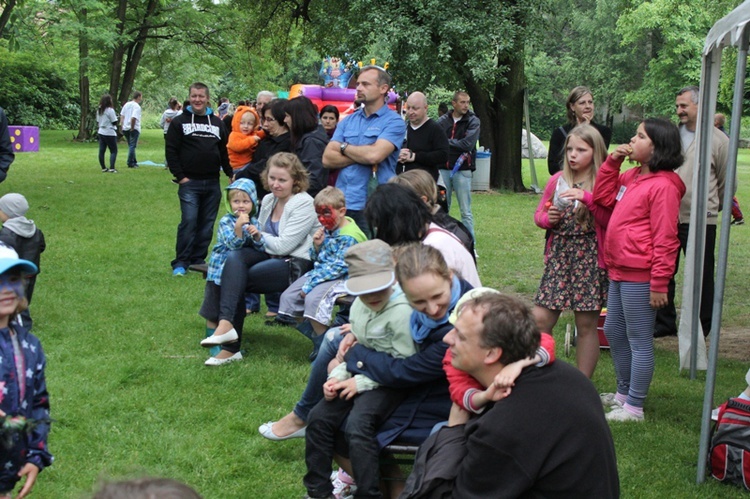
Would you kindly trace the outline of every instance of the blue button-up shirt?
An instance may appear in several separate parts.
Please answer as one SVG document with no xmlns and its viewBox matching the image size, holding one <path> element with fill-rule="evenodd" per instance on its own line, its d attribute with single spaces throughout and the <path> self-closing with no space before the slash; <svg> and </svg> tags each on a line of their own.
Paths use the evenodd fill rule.
<svg viewBox="0 0 750 499">
<path fill-rule="evenodd" d="M 404 121 L 399 115 L 384 104 L 381 108 L 367 117 L 362 108 L 340 122 L 331 140 L 358 146 L 374 144 L 377 140 L 382 139 L 389 141 L 394 145 L 394 151 L 378 164 L 377 175 L 379 185 L 385 183 L 396 174 L 396 166 L 399 152 L 404 140 L 406 130 Z M 372 173 L 372 165 L 364 165 L 355 163 L 342 169 L 338 177 L 336 186 L 344 192 L 347 208 L 351 210 L 363 210 L 367 199 L 367 185 Z"/>
</svg>

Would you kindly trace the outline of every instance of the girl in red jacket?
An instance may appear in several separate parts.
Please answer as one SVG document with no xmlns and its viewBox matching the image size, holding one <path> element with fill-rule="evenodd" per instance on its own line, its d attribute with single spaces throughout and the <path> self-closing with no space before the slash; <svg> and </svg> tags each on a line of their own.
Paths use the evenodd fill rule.
<svg viewBox="0 0 750 499">
<path fill-rule="evenodd" d="M 594 204 L 592 192 L 597 171 L 607 155 L 605 143 L 599 131 L 591 125 L 583 124 L 572 129 L 565 140 L 563 170 L 553 175 L 548 182 L 534 218 L 538 227 L 549 230 L 545 254 L 545 269 L 534 302 L 534 317 L 540 331 L 552 331 L 562 311 L 574 310 L 577 334 L 576 365 L 590 379 L 598 361 L 600 348 L 597 327 L 601 309 L 606 305 L 609 282 L 603 257 L 604 231 L 611 214 L 611 209 Z"/>
<path fill-rule="evenodd" d="M 597 176 L 594 197 L 594 203 L 613 209 L 605 237 L 604 254 L 610 280 L 605 333 L 610 345 L 617 379 L 617 393 L 602 394 L 602 403 L 614 409 L 606 415 L 611 421 L 644 421 L 643 406 L 654 371 L 653 332 L 656 310 L 667 304 L 667 285 L 673 274 L 679 244 L 677 229 L 680 200 L 685 191 L 684 184 L 673 170 L 681 165 L 683 160 L 679 132 L 675 125 L 665 120 L 649 118 L 643 121 L 629 144 L 618 146 L 601 167 Z M 620 168 L 626 156 L 641 165 L 620 175 Z"/>
</svg>

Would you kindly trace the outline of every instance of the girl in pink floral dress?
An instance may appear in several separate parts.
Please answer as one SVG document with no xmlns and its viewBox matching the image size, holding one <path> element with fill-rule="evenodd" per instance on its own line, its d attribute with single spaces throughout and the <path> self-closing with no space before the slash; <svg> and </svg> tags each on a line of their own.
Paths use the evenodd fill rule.
<svg viewBox="0 0 750 499">
<path fill-rule="evenodd" d="M 550 178 L 535 214 L 535 222 L 539 227 L 550 231 L 545 251 L 545 268 L 538 291 L 534 299 L 534 316 L 541 331 L 552 331 L 562 310 L 574 310 L 577 331 L 576 358 L 578 368 L 589 377 L 593 375 L 599 355 L 599 343 L 597 329 L 599 315 L 607 300 L 608 280 L 601 249 L 604 239 L 604 233 L 611 211 L 594 204 L 592 193 L 598 167 L 605 160 L 607 152 L 603 139 L 598 131 L 590 125 L 579 125 L 570 131 L 565 142 L 564 169 Z"/>
</svg>

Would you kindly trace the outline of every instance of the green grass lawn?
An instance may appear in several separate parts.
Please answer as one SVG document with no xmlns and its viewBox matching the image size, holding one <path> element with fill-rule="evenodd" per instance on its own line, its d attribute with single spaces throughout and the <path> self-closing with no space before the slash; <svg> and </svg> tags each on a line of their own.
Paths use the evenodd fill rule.
<svg viewBox="0 0 750 499">
<path fill-rule="evenodd" d="M 47 373 L 54 423 L 49 443 L 57 462 L 39 477 L 34 498 L 86 498 L 100 480 L 149 474 L 176 478 L 192 485 L 207 498 L 300 497 L 304 492 L 301 481 L 305 469 L 303 440 L 273 443 L 257 434 L 258 425 L 288 413 L 303 389 L 309 369 L 310 341 L 292 329 L 267 328 L 258 316 L 246 320 L 246 361 L 215 369 L 203 367 L 207 352 L 198 345 L 205 327 L 197 313 L 204 291 L 199 273 L 173 279 L 170 266 L 179 214 L 176 190 L 169 173 L 158 167 L 125 168 L 127 148 L 120 143 L 119 174 L 100 174 L 96 144 L 72 143 L 72 132 L 42 132 L 40 152 L 19 154 L 0 193 L 21 192 L 30 200 L 30 216 L 46 234 L 47 245 L 32 307 L 36 332 L 48 355 Z M 647 424 L 613 426 L 623 497 L 741 497 L 739 490 L 712 482 L 696 487 L 695 481 L 704 375 L 694 382 L 678 370 L 676 354 L 658 349 L 656 373 L 646 408 Z M 480 275 L 484 284 L 531 299 L 542 272 L 543 232 L 532 223 L 539 195 L 494 193 L 474 196 Z M 747 324 L 748 249 L 750 225 L 733 229 L 724 323 L 735 330 Z M 721 360 L 716 400 L 736 395 L 743 387 L 747 363 Z M 163 162 L 163 137 L 157 129 L 143 133 L 137 154 L 140 161 Z M 611 358 L 604 352 L 594 379 L 598 391 L 613 391 L 614 380 Z M 746 151 L 741 155 L 739 199 L 750 209 L 750 158 Z M 559 359 L 566 360 L 562 351 L 564 326 L 573 316 L 565 315 L 555 331 Z M 535 162 L 542 189 L 547 179 L 545 160 Z M 524 169 L 526 185 L 530 185 L 528 167 Z"/>
</svg>

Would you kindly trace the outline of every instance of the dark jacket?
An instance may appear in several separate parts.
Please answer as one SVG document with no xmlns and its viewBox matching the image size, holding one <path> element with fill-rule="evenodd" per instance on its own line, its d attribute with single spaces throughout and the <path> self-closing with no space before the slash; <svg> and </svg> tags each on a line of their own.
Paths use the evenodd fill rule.
<svg viewBox="0 0 750 499">
<path fill-rule="evenodd" d="M 562 169 L 564 159 L 563 154 L 564 144 L 568 134 L 573 127 L 573 125 L 569 123 L 555 129 L 552 134 L 550 140 L 547 159 L 548 165 L 548 170 L 551 176 Z M 612 132 L 608 127 L 592 122 L 590 124 L 600 132 L 607 148 L 609 148 Z"/>
<path fill-rule="evenodd" d="M 543 368 L 529 367 L 516 379 L 511 395 L 489 407 L 484 414 L 469 421 L 465 426 L 466 456 L 461 461 L 453 489 L 453 496 L 465 499 L 520 497 L 573 498 L 619 498 L 619 482 L 615 450 L 610 430 L 599 397 L 593 384 L 576 368 L 564 362 L 556 362 Z"/>
<path fill-rule="evenodd" d="M 265 168 L 268 158 L 279 152 L 291 152 L 290 134 L 288 132 L 279 136 L 275 137 L 268 135 L 259 143 L 254 156 L 254 161 L 245 167 L 235 172 L 235 179 L 244 178 L 250 178 L 256 185 L 256 189 L 258 193 L 258 198 L 262 200 L 265 195 L 269 193 L 264 187 L 259 176 Z"/>
<path fill-rule="evenodd" d="M 4 243 L 13 248 L 18 253 L 18 257 L 33 262 L 41 273 L 40 260 L 40 254 L 47 248 L 42 230 L 38 229 L 30 238 L 23 237 L 5 227 L 0 230 L 0 242 Z M 27 279 L 25 289 L 26 297 L 30 304 L 32 297 L 37 274 Z"/>
<path fill-rule="evenodd" d="M 416 169 L 420 169 L 426 171 L 431 174 L 434 180 L 438 181 L 439 169 L 445 169 L 448 159 L 449 146 L 446 134 L 440 126 L 433 119 L 429 119 L 415 130 L 407 123 L 407 135 L 403 147 L 408 149 L 415 153 L 415 161 L 403 164 L 403 171 L 408 171 Z"/>
<path fill-rule="evenodd" d="M 8 127 L 9 123 L 4 110 L 0 107 L 0 182 L 4 181 L 11 164 L 13 163 L 15 157 L 10 140 L 10 137 Z"/>
<path fill-rule="evenodd" d="M 310 196 L 315 197 L 315 195 L 328 185 L 328 170 L 323 167 L 322 160 L 323 153 L 329 141 L 328 137 L 321 125 L 314 130 L 302 136 L 294 151 L 309 173 L 309 187 L 307 191 Z"/>
<path fill-rule="evenodd" d="M 26 387 L 23 399 L 20 398 L 20 393 L 14 351 L 9 329 L 0 327 L 0 382 L 4 383 L 4 395 L 0 404 L 0 409 L 9 416 L 21 416 L 39 422 L 30 434 L 17 437 L 10 452 L 0 448 L 4 466 L 0 467 L 0 490 L 12 489 L 14 484 L 19 480 L 17 473 L 26 462 L 34 463 L 41 471 L 52 463 L 53 458 L 48 449 L 47 444 L 49 429 L 49 400 L 45 377 L 46 360 L 39 340 L 25 328 L 12 321 L 11 326 L 16 333 L 21 349 L 26 370 Z"/>
<path fill-rule="evenodd" d="M 169 168 L 176 180 L 180 181 L 184 178 L 207 180 L 212 179 L 218 179 L 221 169 L 228 177 L 232 177 L 232 169 L 230 165 L 226 146 L 228 139 L 228 134 L 222 121 L 214 114 L 198 115 L 193 114 L 189 106 L 183 113 L 173 118 L 166 135 L 165 141 L 165 152 Z"/>
<path fill-rule="evenodd" d="M 452 402 L 449 395 L 447 379 L 442 368 L 442 360 L 448 346 L 441 340 L 453 327 L 449 322 L 433 330 L 423 342 L 418 345 L 419 351 L 415 354 L 404 359 L 397 359 L 384 352 L 378 352 L 356 344 L 346 354 L 347 369 L 354 374 L 363 374 L 384 386 L 409 390 L 407 397 L 380 428 L 377 438 L 379 445 L 383 447 L 395 441 L 419 444 L 425 440 L 435 424 L 447 420 Z M 467 282 L 460 280 L 462 295 L 473 287 Z"/>
<path fill-rule="evenodd" d="M 450 147 L 446 169 L 452 169 L 456 161 L 462 153 L 468 152 L 471 154 L 470 158 L 461 165 L 460 170 L 465 170 L 474 171 L 476 162 L 476 144 L 479 138 L 480 132 L 480 120 L 472 111 L 468 111 L 458 122 L 454 122 L 452 112 L 447 113 L 439 118 L 438 124 L 444 132 L 448 138 Z"/>
</svg>

